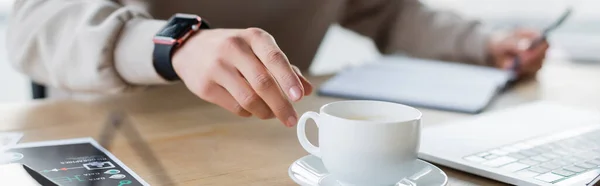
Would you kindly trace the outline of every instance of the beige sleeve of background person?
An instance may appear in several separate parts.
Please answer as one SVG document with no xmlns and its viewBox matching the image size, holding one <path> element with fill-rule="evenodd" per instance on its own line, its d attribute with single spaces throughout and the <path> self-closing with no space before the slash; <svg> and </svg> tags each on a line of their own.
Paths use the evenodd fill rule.
<svg viewBox="0 0 600 186">
<path fill-rule="evenodd" d="M 101 0 L 16 0 L 10 19 L 8 30 L 7 46 L 9 55 L 9 60 L 16 69 L 30 77 L 33 81 L 57 88 L 75 92 L 112 93 L 125 92 L 145 85 L 162 84 L 168 83 L 157 74 L 152 65 L 152 37 L 166 22 L 154 20 L 146 12 L 142 5 L 124 5 L 115 1 Z"/>
<path fill-rule="evenodd" d="M 388 54 L 402 52 L 415 57 L 455 61 L 483 65 L 487 65 L 487 45 L 490 35 L 489 30 L 484 28 L 477 20 L 469 20 L 455 13 L 430 9 L 418 0 L 348 0 L 344 12 L 340 17 L 341 26 L 348 28 L 373 39 L 381 53 Z"/>
</svg>

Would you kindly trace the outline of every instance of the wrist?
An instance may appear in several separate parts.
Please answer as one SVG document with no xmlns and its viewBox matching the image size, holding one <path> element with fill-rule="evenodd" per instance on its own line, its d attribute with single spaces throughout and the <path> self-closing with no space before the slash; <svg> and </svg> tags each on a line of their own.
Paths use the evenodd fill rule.
<svg viewBox="0 0 600 186">
<path fill-rule="evenodd" d="M 175 73 L 181 78 L 179 78 L 180 80 L 183 75 L 184 77 L 183 73 L 185 72 L 185 68 L 183 64 L 190 59 L 189 53 L 191 52 L 188 50 L 195 47 L 192 47 L 195 37 L 202 31 L 199 31 L 195 33 L 185 42 L 173 49 L 171 61 L 172 66 Z M 192 52 L 193 54 L 193 49 Z"/>
<path fill-rule="evenodd" d="M 485 46 L 486 46 L 486 49 L 484 65 L 493 67 L 495 66 L 495 62 L 496 50 L 494 49 L 495 37 L 493 33 L 488 39 Z"/>
<path fill-rule="evenodd" d="M 172 81 L 181 80 L 174 67 L 173 60 L 175 52 L 178 48 L 182 46 L 187 39 L 201 29 L 209 29 L 208 24 L 198 16 L 189 14 L 176 14 L 170 18 L 166 24 L 154 37 L 153 65 L 157 73 L 163 78 L 168 81 Z"/>
<path fill-rule="evenodd" d="M 488 66 L 490 66 L 500 68 L 501 66 L 499 63 L 500 58 L 502 57 L 504 53 L 502 43 L 503 39 L 504 41 L 508 36 L 508 34 L 504 31 L 496 31 L 491 34 L 490 37 L 487 48 L 488 58 L 488 62 L 487 60 Z"/>
</svg>

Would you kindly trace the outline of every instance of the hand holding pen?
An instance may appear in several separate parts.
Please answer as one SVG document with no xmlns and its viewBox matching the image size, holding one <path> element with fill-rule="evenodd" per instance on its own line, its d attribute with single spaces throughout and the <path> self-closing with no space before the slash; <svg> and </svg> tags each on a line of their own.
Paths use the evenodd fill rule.
<svg viewBox="0 0 600 186">
<path fill-rule="evenodd" d="M 520 28 L 510 32 L 501 32 L 495 33 L 489 43 L 490 43 L 489 49 L 492 65 L 498 68 L 508 70 L 515 70 L 515 77 L 532 75 L 541 69 L 546 56 L 546 52 L 549 47 L 548 43 L 545 39 L 540 40 L 542 34 L 535 29 Z M 518 60 L 518 70 L 515 66 L 515 60 Z M 530 47 L 534 43 L 540 43 L 535 47 Z"/>
<path fill-rule="evenodd" d="M 530 76 L 536 74 L 542 67 L 546 54 L 547 49 L 549 48 L 548 37 L 550 33 L 561 25 L 571 14 L 571 8 L 568 8 L 556 21 L 541 32 L 535 29 L 526 29 L 522 28 L 509 32 L 500 32 L 493 35 L 489 43 L 488 50 L 491 54 L 493 65 L 498 68 L 514 71 L 515 79 L 525 76 Z"/>
<path fill-rule="evenodd" d="M 543 62 L 545 58 L 545 54 L 549 46 L 547 39 L 542 33 L 542 35 L 532 32 L 527 33 L 522 35 L 526 35 L 517 42 L 517 50 L 514 55 L 514 59 L 510 63 L 510 68 L 517 76 L 529 75 L 533 74 L 541 69 Z"/>
<path fill-rule="evenodd" d="M 539 50 L 539 48 L 546 48 L 547 50 L 548 44 L 547 40 L 550 33 L 556 29 L 571 15 L 572 9 L 569 7 L 556 21 L 545 29 L 544 30 L 541 35 L 530 42 L 524 41 L 519 41 L 519 47 L 526 52 L 531 51 Z M 524 65 L 523 64 L 524 58 L 522 58 L 527 56 L 516 55 L 513 61 L 512 65 L 510 69 L 517 74 L 522 74 L 524 70 L 528 69 L 522 69 Z M 541 69 L 541 64 L 540 67 Z"/>
</svg>

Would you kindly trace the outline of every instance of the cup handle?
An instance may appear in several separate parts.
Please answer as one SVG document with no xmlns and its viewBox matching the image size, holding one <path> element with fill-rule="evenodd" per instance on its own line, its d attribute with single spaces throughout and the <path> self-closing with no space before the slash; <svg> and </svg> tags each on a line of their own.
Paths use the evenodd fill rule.
<svg viewBox="0 0 600 186">
<path fill-rule="evenodd" d="M 321 158 L 321 153 L 320 149 L 311 143 L 307 138 L 305 129 L 306 127 L 306 123 L 309 119 L 313 119 L 318 128 L 319 126 L 318 118 L 321 116 L 319 114 L 315 112 L 310 111 L 305 113 L 299 118 L 297 126 L 297 134 L 299 141 L 301 145 L 305 150 L 311 154 L 320 158 Z"/>
</svg>

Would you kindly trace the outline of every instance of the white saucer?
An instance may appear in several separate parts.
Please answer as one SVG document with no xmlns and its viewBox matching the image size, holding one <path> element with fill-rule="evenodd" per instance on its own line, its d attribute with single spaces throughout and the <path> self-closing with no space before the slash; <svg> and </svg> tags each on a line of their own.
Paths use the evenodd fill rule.
<svg viewBox="0 0 600 186">
<path fill-rule="evenodd" d="M 293 181 L 303 186 L 340 186 L 337 180 L 333 179 L 325 168 L 320 158 L 312 155 L 307 155 L 297 160 L 289 167 L 288 172 Z M 419 168 L 414 171 L 416 174 L 420 174 L 417 172 L 423 172 L 414 182 L 415 185 L 420 186 L 443 186 L 447 184 L 448 178 L 446 174 L 439 168 L 427 162 L 418 159 Z M 399 181 L 404 178 L 398 178 Z"/>
</svg>

